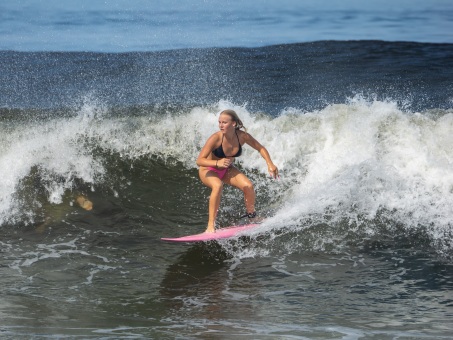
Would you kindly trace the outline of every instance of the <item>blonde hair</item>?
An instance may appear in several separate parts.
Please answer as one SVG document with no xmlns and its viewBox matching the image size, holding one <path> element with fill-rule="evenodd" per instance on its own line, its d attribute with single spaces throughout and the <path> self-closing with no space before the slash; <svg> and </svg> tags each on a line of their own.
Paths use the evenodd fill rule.
<svg viewBox="0 0 453 340">
<path fill-rule="evenodd" d="M 230 109 L 228 109 L 220 112 L 220 114 L 225 114 L 229 115 L 234 122 L 236 122 L 236 125 L 235 130 L 244 129 L 244 131 L 247 131 L 243 124 L 241 120 L 235 111 Z"/>
</svg>

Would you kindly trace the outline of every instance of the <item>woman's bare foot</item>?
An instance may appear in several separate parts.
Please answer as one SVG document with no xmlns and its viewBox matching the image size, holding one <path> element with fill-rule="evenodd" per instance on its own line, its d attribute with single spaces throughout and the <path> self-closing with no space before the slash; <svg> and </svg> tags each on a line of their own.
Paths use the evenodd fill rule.
<svg viewBox="0 0 453 340">
<path fill-rule="evenodd" d="M 265 219 L 266 218 L 259 216 L 255 216 L 257 217 L 251 218 L 249 219 L 249 223 L 254 224 L 258 224 L 262 223 Z"/>
<path fill-rule="evenodd" d="M 215 231 L 215 227 L 211 226 L 213 227 L 208 226 L 205 232 L 206 233 L 214 233 Z"/>
</svg>

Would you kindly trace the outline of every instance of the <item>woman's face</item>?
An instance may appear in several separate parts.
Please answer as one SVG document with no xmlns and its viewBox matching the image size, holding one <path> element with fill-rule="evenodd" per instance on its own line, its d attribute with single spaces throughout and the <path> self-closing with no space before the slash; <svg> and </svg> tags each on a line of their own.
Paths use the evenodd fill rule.
<svg viewBox="0 0 453 340">
<path fill-rule="evenodd" d="M 231 116 L 230 116 L 226 114 L 221 114 L 219 117 L 219 128 L 222 132 L 226 133 L 225 132 L 230 130 L 234 130 L 236 126 L 236 122 L 233 121 Z"/>
</svg>

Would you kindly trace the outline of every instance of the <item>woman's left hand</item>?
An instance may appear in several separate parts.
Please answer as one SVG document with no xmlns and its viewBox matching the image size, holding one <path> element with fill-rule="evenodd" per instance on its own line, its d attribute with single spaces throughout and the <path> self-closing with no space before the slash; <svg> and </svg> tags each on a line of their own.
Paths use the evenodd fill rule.
<svg viewBox="0 0 453 340">
<path fill-rule="evenodd" d="M 270 164 L 268 167 L 269 174 L 275 179 L 277 179 L 278 175 L 278 169 L 274 164 Z"/>
</svg>

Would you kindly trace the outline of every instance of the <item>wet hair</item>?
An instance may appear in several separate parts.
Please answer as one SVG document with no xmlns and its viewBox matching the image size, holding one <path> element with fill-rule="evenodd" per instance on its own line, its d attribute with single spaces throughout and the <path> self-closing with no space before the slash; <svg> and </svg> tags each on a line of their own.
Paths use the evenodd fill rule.
<svg viewBox="0 0 453 340">
<path fill-rule="evenodd" d="M 234 122 L 236 122 L 236 125 L 235 130 L 244 129 L 245 132 L 246 130 L 246 129 L 243 124 L 239 117 L 235 111 L 230 109 L 228 109 L 220 112 L 220 114 L 224 114 L 229 115 Z"/>
</svg>

